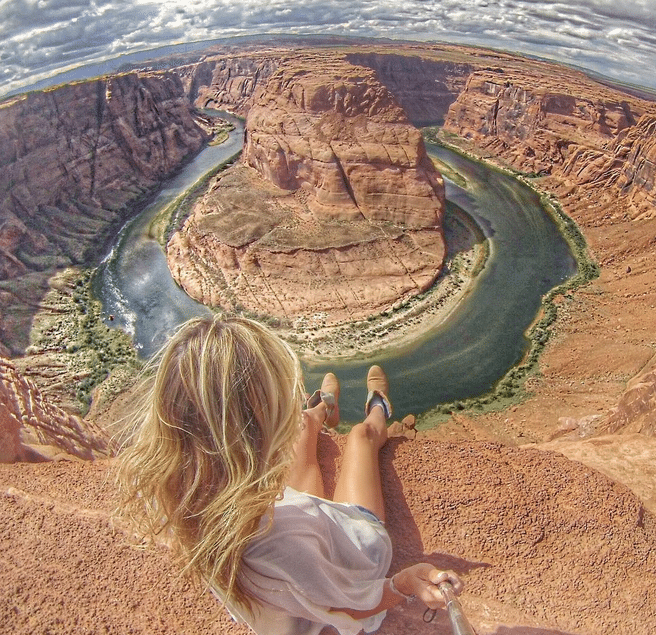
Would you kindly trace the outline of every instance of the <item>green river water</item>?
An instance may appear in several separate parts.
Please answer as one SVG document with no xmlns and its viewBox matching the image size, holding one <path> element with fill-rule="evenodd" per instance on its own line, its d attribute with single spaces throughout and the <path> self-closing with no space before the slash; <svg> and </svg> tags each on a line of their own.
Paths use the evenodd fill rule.
<svg viewBox="0 0 656 635">
<path fill-rule="evenodd" d="M 355 421 L 360 418 L 365 394 L 364 383 L 368 367 L 373 363 L 383 365 L 390 379 L 390 395 L 397 415 L 425 412 L 437 404 L 479 395 L 489 390 L 525 354 L 528 344 L 525 333 L 540 308 L 543 295 L 576 273 L 576 263 L 568 245 L 532 190 L 514 178 L 442 147 L 429 145 L 428 150 L 465 179 L 465 187 L 446 181 L 447 200 L 467 212 L 480 226 L 490 243 L 490 257 L 467 295 L 445 322 L 428 328 L 422 336 L 408 345 L 387 350 L 366 359 L 305 365 L 307 389 L 314 390 L 327 370 L 336 372 L 342 384 L 341 410 L 344 421 Z M 129 332 L 142 357 L 150 356 L 177 325 L 194 315 L 207 313 L 208 309 L 190 300 L 171 278 L 162 249 L 148 234 L 149 220 L 211 168 L 238 151 L 243 129 L 239 125 L 225 145 L 208 148 L 165 187 L 157 200 L 136 219 L 125 227 L 95 277 L 94 291 L 103 303 L 104 311 L 114 317 L 111 324 Z"/>
</svg>

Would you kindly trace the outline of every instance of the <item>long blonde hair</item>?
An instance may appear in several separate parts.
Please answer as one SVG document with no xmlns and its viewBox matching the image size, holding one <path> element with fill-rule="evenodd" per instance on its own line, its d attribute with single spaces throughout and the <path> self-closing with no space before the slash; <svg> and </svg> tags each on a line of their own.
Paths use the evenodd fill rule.
<svg viewBox="0 0 656 635">
<path fill-rule="evenodd" d="M 144 535 L 164 534 L 186 563 L 185 570 L 194 571 L 228 601 L 235 601 L 251 612 L 253 596 L 245 585 L 241 557 L 248 543 L 261 532 L 260 520 L 282 492 L 295 441 L 299 433 L 304 392 L 299 361 L 289 346 L 263 325 L 244 318 L 218 316 L 189 320 L 170 340 L 151 367 L 144 403 L 136 415 L 131 443 L 118 455 L 118 480 L 122 514 Z"/>
</svg>

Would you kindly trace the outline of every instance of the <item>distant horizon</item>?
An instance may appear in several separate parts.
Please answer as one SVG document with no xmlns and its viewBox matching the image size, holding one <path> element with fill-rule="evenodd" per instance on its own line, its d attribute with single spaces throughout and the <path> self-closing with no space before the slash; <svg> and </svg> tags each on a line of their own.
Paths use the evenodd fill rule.
<svg viewBox="0 0 656 635">
<path fill-rule="evenodd" d="M 538 55 L 464 42 L 458 43 L 434 40 L 421 41 L 404 38 L 396 38 L 312 33 L 296 34 L 258 33 L 184 43 L 174 43 L 140 51 L 123 53 L 114 58 L 83 64 L 70 69 L 56 71 L 50 76 L 5 93 L 0 89 L 0 100 L 35 90 L 42 90 L 53 86 L 62 85 L 77 81 L 82 81 L 119 72 L 123 67 L 163 59 L 171 55 L 196 52 L 200 54 L 207 49 L 223 44 L 227 46 L 240 40 L 247 42 L 280 38 L 281 42 L 297 38 L 318 39 L 353 40 L 387 43 L 411 43 L 431 45 L 467 46 L 540 60 L 570 67 L 588 74 L 594 79 L 603 80 L 621 86 L 644 90 L 656 101 L 656 85 L 652 87 L 623 81 L 581 66 Z"/>
<path fill-rule="evenodd" d="M 239 4 L 224 0 L 38 0 L 14 0 L 0 4 L 0 34 L 3 44 L 0 54 L 0 96 L 29 90 L 43 82 L 52 85 L 54 78 L 82 73 L 86 66 L 113 69 L 117 60 L 139 57 L 144 61 L 160 49 L 179 46 L 195 50 L 215 41 L 246 37 L 313 36 L 369 38 L 476 46 L 531 56 L 579 68 L 628 85 L 656 89 L 656 0 L 638 0 L 629 4 L 608 0 L 580 0 L 568 3 L 539 0 L 442 0 L 438 3 L 421 0 L 356 0 L 347 3 L 342 0 L 241 0 Z"/>
</svg>

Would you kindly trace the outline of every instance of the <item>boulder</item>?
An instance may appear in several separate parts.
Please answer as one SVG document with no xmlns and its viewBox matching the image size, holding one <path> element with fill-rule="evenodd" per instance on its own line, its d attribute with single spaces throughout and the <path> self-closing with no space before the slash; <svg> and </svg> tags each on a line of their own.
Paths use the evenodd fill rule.
<svg viewBox="0 0 656 635">
<path fill-rule="evenodd" d="M 68 458 L 75 457 L 89 460 L 108 455 L 109 440 L 106 434 L 94 423 L 69 414 L 43 397 L 34 383 L 20 374 L 13 363 L 0 357 L 0 463 L 27 462 L 38 462 L 50 460 L 54 458 Z"/>
</svg>

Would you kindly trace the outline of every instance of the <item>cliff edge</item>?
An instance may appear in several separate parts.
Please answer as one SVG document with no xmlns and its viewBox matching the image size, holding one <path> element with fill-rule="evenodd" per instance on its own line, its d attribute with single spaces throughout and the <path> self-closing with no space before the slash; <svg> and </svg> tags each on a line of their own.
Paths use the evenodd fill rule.
<svg viewBox="0 0 656 635">
<path fill-rule="evenodd" d="M 656 629 L 656 551 L 656 519 L 630 491 L 589 468 L 553 452 L 505 447 L 490 443 L 441 443 L 418 438 L 414 441 L 391 441 L 380 454 L 387 510 L 387 526 L 395 549 L 391 573 L 417 561 L 430 561 L 438 568 L 455 568 L 467 583 L 461 602 L 478 635 L 522 634 L 532 635 L 647 635 Z M 165 547 L 152 545 L 145 549 L 111 515 L 117 501 L 108 461 L 59 462 L 0 465 L 0 546 L 4 558 L 0 589 L 0 609 L 5 629 L 17 635 L 31 635 L 35 632 L 116 632 L 140 634 L 183 632 L 247 635 L 249 629 L 235 624 L 211 594 L 181 575 Z M 379 632 L 383 635 L 398 633 L 448 635 L 452 632 L 444 611 L 428 626 L 422 621 L 423 606 L 417 601 L 390 610 Z M 329 493 L 332 489 L 343 443 L 321 434 L 320 455 Z"/>
<path fill-rule="evenodd" d="M 589 197 L 587 192 L 594 190 L 596 222 L 603 221 L 603 212 L 609 208 L 615 220 L 625 218 L 648 220 L 656 215 L 656 104 L 593 82 L 582 73 L 569 70 L 567 82 L 555 66 L 542 63 L 539 76 L 527 69 L 505 68 L 478 70 L 471 74 L 464 89 L 450 106 L 444 129 L 466 139 L 523 173 L 546 179 L 546 185 L 564 196 L 572 193 L 572 188 L 583 188 L 573 195 L 578 198 Z"/>
<path fill-rule="evenodd" d="M 173 73 L 151 74 L 129 73 L 22 95 L 0 105 L 0 238 L 0 352 L 18 354 L 27 346 L 30 321 L 48 287 L 48 280 L 57 270 L 73 265 L 97 264 L 107 245 L 124 223 L 160 184 L 200 149 L 209 137 L 198 125 L 179 77 Z"/>
<path fill-rule="evenodd" d="M 109 456 L 109 436 L 105 431 L 91 421 L 86 421 L 63 410 L 44 397 L 36 385 L 22 374 L 9 360 L 0 358 L 0 463 L 29 462 L 47 461 L 60 457 L 90 460 Z"/>
</svg>

